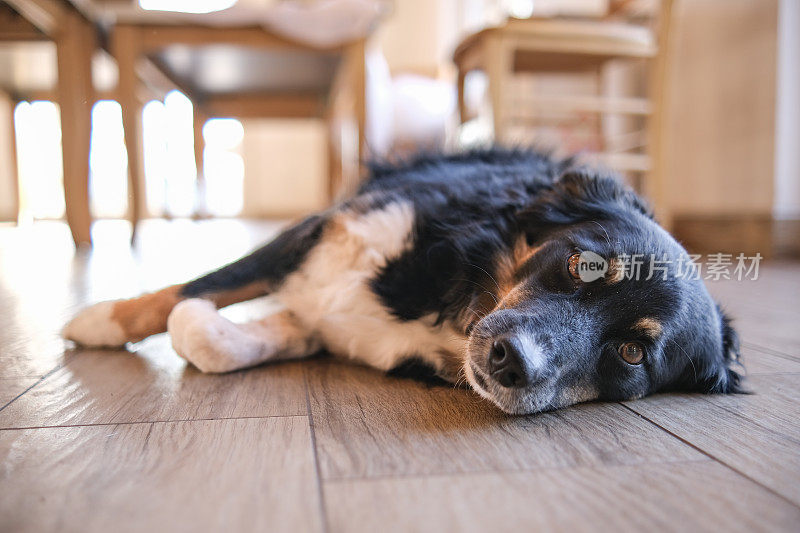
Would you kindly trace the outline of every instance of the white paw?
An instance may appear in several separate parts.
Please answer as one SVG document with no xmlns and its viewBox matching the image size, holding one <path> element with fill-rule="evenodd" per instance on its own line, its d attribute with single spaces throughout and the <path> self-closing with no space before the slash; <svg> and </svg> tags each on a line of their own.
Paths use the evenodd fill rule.
<svg viewBox="0 0 800 533">
<path fill-rule="evenodd" d="M 112 318 L 114 305 L 118 301 L 105 301 L 93 305 L 83 310 L 68 323 L 64 327 L 61 332 L 62 337 L 74 341 L 80 345 L 96 347 L 116 347 L 123 346 L 127 341 L 126 335 L 121 325 Z"/>
<path fill-rule="evenodd" d="M 167 327 L 172 339 L 172 345 L 176 352 L 203 372 L 210 373 L 221 373 L 236 370 L 250 365 L 256 359 L 261 348 L 260 343 L 240 330 L 236 325 L 220 315 L 212 302 L 202 299 L 189 299 L 178 304 L 169 315 Z"/>
</svg>

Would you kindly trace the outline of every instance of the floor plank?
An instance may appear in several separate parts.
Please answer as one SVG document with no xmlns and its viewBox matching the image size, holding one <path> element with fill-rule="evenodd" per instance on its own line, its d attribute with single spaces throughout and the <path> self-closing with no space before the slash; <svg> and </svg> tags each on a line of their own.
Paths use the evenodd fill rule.
<svg viewBox="0 0 800 533">
<path fill-rule="evenodd" d="M 39 381 L 35 378 L 0 378 L 0 409 L 1 409 L 32 385 Z"/>
<path fill-rule="evenodd" d="M 763 263 L 758 280 L 724 280 L 707 283 L 709 290 L 732 317 L 742 339 L 746 342 L 800 359 L 800 336 L 797 331 L 796 326 L 800 317 L 800 274 L 796 263 L 776 263 Z"/>
<path fill-rule="evenodd" d="M 322 476 L 326 479 L 395 475 L 409 475 L 529 469 L 548 467 L 622 464 L 697 459 L 700 454 L 617 404 L 588 404 L 550 413 L 527 417 L 507 416 L 469 391 L 444 387 L 430 387 L 406 380 L 388 378 L 373 370 L 330 361 L 319 361 L 307 367 L 310 399 Z"/>
<path fill-rule="evenodd" d="M 0 431 L 0 513 L 5 531 L 71 531 L 92 532 L 123 531 L 320 531 L 321 520 L 307 417 L 274 418 L 138 424 Z"/>
<path fill-rule="evenodd" d="M 786 355 L 776 354 L 761 348 L 746 345 L 742 347 L 742 360 L 748 376 L 763 374 L 790 373 L 800 373 L 800 361 L 794 359 Z"/>
<path fill-rule="evenodd" d="M 640 400 L 625 403 L 626 406 L 727 465 L 800 505 L 800 443 L 783 433 L 774 431 L 712 403 L 706 395 L 690 394 L 656 395 Z M 791 425 L 796 428 L 796 421 Z"/>
<path fill-rule="evenodd" d="M 205 375 L 175 355 L 169 346 L 169 338 L 162 336 L 148 342 L 133 354 L 124 351 L 84 350 L 74 354 L 70 361 L 0 413 L 0 428 L 181 420 L 237 417 L 303 415 L 307 414 L 302 363 L 296 362 L 262 366 L 251 370 L 222 375 Z"/>
<path fill-rule="evenodd" d="M 737 415 L 743 417 L 760 426 L 794 440 L 800 444 L 800 374 L 780 374 L 776 375 L 761 375 L 751 376 L 746 383 L 753 394 L 745 395 L 708 395 L 704 399 Z"/>
<path fill-rule="evenodd" d="M 332 481 L 325 483 L 325 499 L 332 532 L 375 531 L 509 532 L 514 531 L 613 531 L 617 532 L 664 531 L 796 531 L 800 516 L 799 509 L 715 462 L 701 461 L 629 467 L 550 469 L 525 473 L 497 473 L 453 476 Z"/>
</svg>

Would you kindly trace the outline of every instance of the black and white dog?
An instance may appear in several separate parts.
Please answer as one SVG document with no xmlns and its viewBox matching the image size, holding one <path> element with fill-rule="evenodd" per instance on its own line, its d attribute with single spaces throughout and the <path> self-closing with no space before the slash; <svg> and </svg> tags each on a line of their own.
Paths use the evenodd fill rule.
<svg viewBox="0 0 800 533">
<path fill-rule="evenodd" d="M 388 371 L 428 369 L 433 375 L 453 383 L 465 379 L 476 392 L 509 413 L 532 413 L 592 400 L 634 399 L 658 391 L 741 392 L 741 376 L 734 370 L 739 358 L 737 336 L 701 281 L 680 275 L 676 265 L 688 262 L 685 250 L 655 222 L 641 200 L 615 178 L 580 169 L 535 152 L 494 149 L 449 156 L 424 156 L 404 165 L 373 166 L 370 178 L 353 198 L 297 223 L 248 256 L 196 280 L 133 299 L 99 303 L 83 311 L 64 328 L 64 336 L 86 346 L 119 346 L 167 330 L 177 353 L 205 372 L 228 372 L 269 361 L 304 357 L 322 350 Z M 217 308 L 269 293 L 286 309 L 256 322 L 236 324 L 218 315 Z M 654 262 L 643 261 L 634 277 L 626 257 L 659 258 L 658 273 Z"/>
</svg>

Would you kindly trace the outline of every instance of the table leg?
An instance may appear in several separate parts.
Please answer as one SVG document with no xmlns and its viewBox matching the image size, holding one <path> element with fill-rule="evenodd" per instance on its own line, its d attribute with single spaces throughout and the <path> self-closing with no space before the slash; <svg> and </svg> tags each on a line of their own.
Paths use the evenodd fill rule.
<svg viewBox="0 0 800 533">
<path fill-rule="evenodd" d="M 143 171 L 142 108 L 136 93 L 137 82 L 136 65 L 139 55 L 139 30 L 135 27 L 121 25 L 114 29 L 112 37 L 112 52 L 117 62 L 119 73 L 117 92 L 117 98 L 122 110 L 125 143 L 128 156 L 129 202 L 129 216 L 132 226 L 132 240 L 136 235 L 138 223 L 146 214 L 145 185 Z"/>
<path fill-rule="evenodd" d="M 63 178 L 67 221 L 76 245 L 91 244 L 91 226 L 92 220 L 89 201 L 89 159 L 91 128 L 91 111 L 95 100 L 91 75 L 91 58 L 96 45 L 94 31 L 91 25 L 78 14 L 69 12 L 62 18 L 56 40 L 58 79 L 57 95 L 61 118 L 63 162 Z"/>
</svg>

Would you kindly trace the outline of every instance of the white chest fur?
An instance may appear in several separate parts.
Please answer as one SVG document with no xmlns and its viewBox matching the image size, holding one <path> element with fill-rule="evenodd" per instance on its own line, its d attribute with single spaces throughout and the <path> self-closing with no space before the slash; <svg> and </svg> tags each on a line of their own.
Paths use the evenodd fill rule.
<svg viewBox="0 0 800 533">
<path fill-rule="evenodd" d="M 394 203 L 362 215 L 347 212 L 334 216 L 320 241 L 309 254 L 302 268 L 290 275 L 275 296 L 298 317 L 305 327 L 319 336 L 328 350 L 335 354 L 356 359 L 381 369 L 388 370 L 397 364 L 401 358 L 413 355 L 421 356 L 438 368 L 442 366 L 443 352 L 463 354 L 467 340 L 448 325 L 433 326 L 433 317 L 404 322 L 390 315 L 369 287 L 369 282 L 388 261 L 399 256 L 412 245 L 414 213 L 411 204 Z"/>
</svg>

